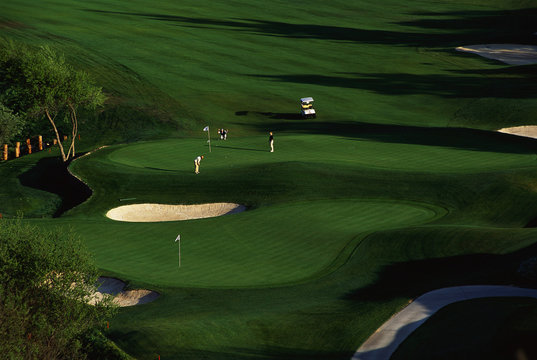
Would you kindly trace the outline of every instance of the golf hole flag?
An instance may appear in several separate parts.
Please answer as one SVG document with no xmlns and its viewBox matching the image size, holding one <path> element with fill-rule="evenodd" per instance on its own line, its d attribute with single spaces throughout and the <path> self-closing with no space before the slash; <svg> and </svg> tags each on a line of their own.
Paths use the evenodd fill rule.
<svg viewBox="0 0 537 360">
<path fill-rule="evenodd" d="M 204 127 L 203 131 L 208 133 L 208 141 L 207 141 L 209 145 L 209 150 L 211 153 L 211 148 L 210 135 L 209 126 L 205 126 L 207 127 Z"/>
<path fill-rule="evenodd" d="M 181 237 L 179 233 L 177 237 L 174 241 L 179 243 L 179 250 L 178 254 L 179 258 L 178 257 L 179 263 L 179 267 L 181 267 Z"/>
</svg>

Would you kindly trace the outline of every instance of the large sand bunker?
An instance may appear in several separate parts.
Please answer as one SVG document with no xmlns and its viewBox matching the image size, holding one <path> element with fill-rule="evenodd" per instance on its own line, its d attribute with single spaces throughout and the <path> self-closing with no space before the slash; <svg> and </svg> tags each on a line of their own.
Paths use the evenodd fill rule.
<svg viewBox="0 0 537 360">
<path fill-rule="evenodd" d="M 144 289 L 130 290 L 123 290 L 125 286 L 125 283 L 117 279 L 105 277 L 100 277 L 98 280 L 99 285 L 98 290 L 88 302 L 89 304 L 93 305 L 101 300 L 106 296 L 113 296 L 113 302 L 121 307 L 131 306 L 148 303 L 157 299 L 160 295 L 156 292 Z"/>
<path fill-rule="evenodd" d="M 525 65 L 537 63 L 537 46 L 514 44 L 489 44 L 485 45 L 474 45 L 457 47 L 456 50 L 459 51 L 474 53 L 483 57 L 495 60 L 498 60 L 511 65 Z"/>
<path fill-rule="evenodd" d="M 146 203 L 142 204 L 137 204 L 121 206 L 113 209 L 107 212 L 106 216 L 111 219 L 119 221 L 134 222 L 150 222 L 173 221 L 197 219 L 214 217 L 242 212 L 247 209 L 243 205 L 232 203 L 214 203 L 191 205 L 172 205 Z"/>
<path fill-rule="evenodd" d="M 497 130 L 500 132 L 509 134 L 514 135 L 527 137 L 532 138 L 537 138 L 537 126 L 533 126 L 529 125 L 530 126 L 520 126 L 514 127 L 504 128 Z"/>
</svg>

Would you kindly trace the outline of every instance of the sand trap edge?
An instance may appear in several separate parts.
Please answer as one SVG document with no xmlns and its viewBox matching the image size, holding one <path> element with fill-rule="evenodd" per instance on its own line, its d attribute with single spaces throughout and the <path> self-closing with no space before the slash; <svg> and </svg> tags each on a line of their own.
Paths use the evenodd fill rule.
<svg viewBox="0 0 537 360">
<path fill-rule="evenodd" d="M 154 301 L 161 296 L 159 293 L 151 290 L 142 289 L 124 290 L 126 284 L 119 279 L 107 277 L 99 277 L 98 282 L 99 284 L 98 289 L 92 297 L 88 300 L 88 304 L 93 305 L 102 300 L 106 296 L 111 296 L 113 303 L 121 307 L 125 307 L 139 305 Z"/>
<path fill-rule="evenodd" d="M 246 210 L 246 206 L 234 203 L 212 203 L 188 205 L 178 205 L 147 203 L 137 204 L 119 206 L 108 211 L 105 215 L 109 218 L 116 221 L 133 222 L 155 222 L 192 220 L 196 219 L 209 218 L 238 213 L 242 212 Z"/>
<path fill-rule="evenodd" d="M 508 134 L 513 135 L 525 137 L 537 139 L 537 126 L 535 125 L 526 125 L 524 126 L 520 126 L 504 128 L 497 130 L 499 132 Z"/>
<path fill-rule="evenodd" d="M 528 65 L 537 63 L 537 46 L 533 45 L 513 44 L 482 44 L 478 45 L 469 45 L 456 47 L 455 50 L 468 53 L 472 53 L 490 59 L 499 61 L 511 65 Z"/>
</svg>

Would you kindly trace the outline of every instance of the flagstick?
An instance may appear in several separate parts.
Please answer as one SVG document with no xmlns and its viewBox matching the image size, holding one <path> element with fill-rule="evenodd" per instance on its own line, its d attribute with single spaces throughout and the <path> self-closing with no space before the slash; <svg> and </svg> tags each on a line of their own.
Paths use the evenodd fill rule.
<svg viewBox="0 0 537 360">
<path fill-rule="evenodd" d="M 209 149 L 211 153 L 211 148 L 210 133 L 210 129 L 208 126 L 208 135 Z"/>
<path fill-rule="evenodd" d="M 179 234 L 176 239 L 175 242 L 179 242 L 178 247 L 178 258 L 179 262 L 178 264 L 180 269 L 181 265 L 181 238 L 180 234 Z"/>
</svg>

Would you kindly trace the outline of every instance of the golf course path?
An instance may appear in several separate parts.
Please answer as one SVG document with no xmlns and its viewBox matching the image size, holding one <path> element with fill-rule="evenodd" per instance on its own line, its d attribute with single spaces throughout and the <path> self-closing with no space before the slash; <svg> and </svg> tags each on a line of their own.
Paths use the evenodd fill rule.
<svg viewBox="0 0 537 360">
<path fill-rule="evenodd" d="M 449 304 L 461 301 L 479 298 L 496 297 L 526 297 L 537 298 L 537 289 L 530 289 L 507 286 L 498 286 L 478 285 L 476 286 L 464 286 L 444 288 L 432 291 L 422 295 L 413 301 L 405 308 L 393 316 L 386 322 L 371 336 L 362 345 L 353 356 L 351 360 L 388 360 L 403 341 L 416 329 L 437 311 Z"/>
</svg>

